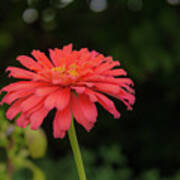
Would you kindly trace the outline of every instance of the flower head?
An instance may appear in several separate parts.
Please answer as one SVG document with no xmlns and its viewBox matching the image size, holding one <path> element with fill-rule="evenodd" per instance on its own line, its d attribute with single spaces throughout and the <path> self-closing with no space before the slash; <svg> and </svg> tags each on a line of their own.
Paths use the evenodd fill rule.
<svg viewBox="0 0 180 180">
<path fill-rule="evenodd" d="M 120 118 L 120 114 L 117 110 L 114 104 L 105 94 L 112 96 L 122 101 L 127 106 L 128 110 L 131 110 L 135 100 L 134 91 L 132 87 L 133 83 L 131 79 L 125 77 L 127 72 L 120 68 L 112 69 L 115 67 L 120 65 L 119 61 L 113 61 L 112 57 L 105 57 L 101 54 L 95 51 L 90 51 L 84 47 L 80 51 L 72 50 L 72 44 L 69 45 L 64 46 L 62 50 L 57 48 L 49 50 L 50 59 L 43 53 L 38 50 L 33 50 L 32 55 L 34 59 L 28 56 L 22 55 L 17 57 L 17 59 L 26 69 L 14 67 L 8 67 L 9 75 L 15 78 L 21 79 L 21 80 L 4 87 L 1 91 L 6 91 L 7 93 L 2 100 L 1 104 L 6 103 L 11 105 L 6 114 L 7 118 L 11 120 L 15 118 L 20 112 L 20 115 L 17 120 L 17 125 L 23 128 L 30 124 L 31 129 L 35 130 L 43 123 L 43 119 L 47 116 L 48 112 L 55 108 L 57 109 L 55 117 L 53 121 L 53 133 L 55 138 L 63 138 L 70 127 L 73 115 L 78 123 L 82 125 L 87 131 L 90 131 L 97 119 L 97 111 L 95 103 L 97 102 L 100 104 L 116 118 Z"/>
</svg>

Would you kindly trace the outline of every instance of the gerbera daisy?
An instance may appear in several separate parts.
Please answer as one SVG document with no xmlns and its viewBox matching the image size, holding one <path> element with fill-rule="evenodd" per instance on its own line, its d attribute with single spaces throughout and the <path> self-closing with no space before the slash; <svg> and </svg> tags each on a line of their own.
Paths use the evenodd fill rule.
<svg viewBox="0 0 180 180">
<path fill-rule="evenodd" d="M 97 119 L 97 111 L 95 103 L 97 102 L 100 104 L 116 118 L 120 118 L 120 114 L 117 110 L 112 100 L 105 96 L 106 94 L 121 100 L 126 105 L 128 110 L 131 110 L 135 100 L 134 91 L 132 87 L 134 82 L 130 79 L 125 77 L 127 72 L 120 68 L 112 69 L 120 65 L 119 61 L 114 61 L 110 56 L 106 57 L 95 51 L 90 51 L 86 48 L 82 48 L 80 51 L 72 50 L 72 44 L 68 44 L 70 45 L 64 46 L 62 50 L 57 48 L 49 50 L 50 59 L 42 52 L 38 50 L 33 50 L 31 54 L 33 57 L 22 55 L 17 57 L 17 59 L 26 69 L 15 67 L 8 67 L 9 75 L 22 80 L 12 83 L 1 90 L 7 92 L 0 104 L 6 103 L 11 105 L 6 114 L 7 118 L 11 120 L 15 118 L 20 112 L 20 115 L 17 120 L 17 125 L 23 128 L 30 124 L 31 129 L 36 130 L 43 123 L 43 119 L 47 116 L 48 112 L 55 108 L 57 109 L 55 117 L 53 121 L 53 133 L 55 138 L 63 138 L 70 127 L 72 121 L 72 117 L 88 131 L 90 131 Z"/>
</svg>

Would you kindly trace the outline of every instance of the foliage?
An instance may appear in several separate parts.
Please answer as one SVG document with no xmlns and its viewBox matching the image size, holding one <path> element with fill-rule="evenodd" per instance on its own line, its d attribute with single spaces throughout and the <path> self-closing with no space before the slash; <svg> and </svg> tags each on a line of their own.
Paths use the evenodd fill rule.
<svg viewBox="0 0 180 180">
<path fill-rule="evenodd" d="M 99 147 L 98 151 L 94 151 L 85 149 L 82 150 L 82 153 L 86 168 L 87 172 L 87 176 L 89 180 L 122 180 L 133 180 L 131 179 L 140 180 L 178 180 L 180 179 L 179 172 L 178 172 L 174 175 L 169 177 L 165 177 L 160 174 L 158 170 L 159 169 L 150 169 L 140 174 L 135 178 L 135 175 L 133 170 L 128 164 L 128 160 L 124 153 L 122 153 L 122 150 L 120 146 L 114 145 L 110 145 L 112 146 L 103 146 Z M 54 160 L 47 158 L 45 158 L 38 162 L 39 166 L 42 168 L 46 175 L 47 179 L 53 179 L 57 178 L 62 179 L 74 179 L 74 180 L 78 179 L 76 169 L 74 168 L 75 166 L 72 155 L 68 153 L 66 156 L 58 160 Z"/>
<path fill-rule="evenodd" d="M 33 158 L 39 158 L 45 155 L 46 147 L 47 142 L 46 137 L 42 129 L 39 130 L 35 132 L 29 129 L 28 128 L 24 129 L 18 127 L 12 123 L 9 122 L 4 116 L 4 112 L 2 108 L 0 110 L 0 147 L 1 160 L 0 163 L 0 179 L 9 179 L 14 176 L 15 172 L 20 170 L 24 168 L 30 169 L 33 173 L 33 179 L 36 180 L 44 180 L 45 178 L 44 174 L 29 158 L 30 155 Z M 34 135 L 36 135 L 36 138 L 34 138 Z"/>
</svg>

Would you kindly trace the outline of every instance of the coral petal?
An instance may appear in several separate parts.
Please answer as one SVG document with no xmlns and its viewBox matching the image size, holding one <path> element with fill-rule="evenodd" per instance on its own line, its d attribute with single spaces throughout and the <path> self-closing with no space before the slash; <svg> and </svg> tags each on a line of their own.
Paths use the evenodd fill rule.
<svg viewBox="0 0 180 180">
<path fill-rule="evenodd" d="M 49 110 L 53 109 L 54 107 L 55 109 L 56 103 L 57 95 L 55 91 L 54 93 L 50 94 L 46 99 L 44 103 L 46 108 Z"/>
<path fill-rule="evenodd" d="M 105 96 L 99 93 L 95 93 L 98 99 L 98 102 L 109 112 L 115 116 L 113 117 L 117 119 L 120 118 L 120 114 L 117 110 L 113 102 L 114 101 L 112 101 Z"/>
<path fill-rule="evenodd" d="M 126 76 L 127 74 L 125 70 L 121 69 L 112 69 L 114 70 L 106 71 L 102 74 L 104 75 L 113 76 Z"/>
<path fill-rule="evenodd" d="M 42 68 L 40 65 L 31 58 L 27 56 L 21 55 L 22 56 L 18 56 L 17 59 L 23 66 L 31 70 L 36 71 L 40 71 Z"/>
<path fill-rule="evenodd" d="M 71 93 L 70 95 L 70 89 L 69 88 L 65 88 L 65 89 L 60 90 L 57 92 L 56 105 L 57 109 L 60 110 L 64 110 L 62 109 L 67 108 L 65 107 L 69 104 L 70 98 Z"/>
<path fill-rule="evenodd" d="M 20 81 L 18 82 L 12 83 L 8 85 L 1 89 L 1 91 L 5 91 L 7 92 L 21 90 L 27 90 L 38 87 L 44 86 L 46 85 L 47 87 L 47 83 L 43 82 L 39 82 L 27 81 Z"/>
<path fill-rule="evenodd" d="M 70 109 L 70 105 L 62 111 L 57 111 L 55 118 L 53 122 L 53 133 L 55 138 L 62 138 L 64 137 L 66 132 L 70 127 L 72 119 L 72 114 Z"/>
<path fill-rule="evenodd" d="M 23 113 L 21 113 L 20 117 L 16 120 L 16 124 L 20 127 L 24 128 L 27 127 L 28 123 L 29 125 L 29 121 Z"/>
<path fill-rule="evenodd" d="M 85 89 L 85 87 L 76 87 L 72 86 L 71 89 L 75 90 L 78 94 L 80 94 L 84 93 Z"/>
<path fill-rule="evenodd" d="M 9 67 L 6 69 L 6 71 L 10 71 L 9 76 L 9 77 L 13 76 L 11 77 L 22 79 L 33 79 L 33 78 L 35 75 L 35 73 L 19 68 L 13 67 Z"/>
<path fill-rule="evenodd" d="M 107 83 L 94 83 L 94 87 L 95 86 L 97 90 L 107 93 L 109 92 L 117 94 L 118 92 L 119 94 L 120 88 L 118 85 L 115 85 Z"/>
<path fill-rule="evenodd" d="M 33 49 L 32 54 L 34 57 L 35 58 L 36 58 L 39 63 L 40 64 L 45 68 L 49 69 L 52 68 L 53 68 L 53 66 L 50 61 L 45 54 L 41 52 L 38 50 L 34 50 Z"/>
<path fill-rule="evenodd" d="M 38 88 L 35 93 L 35 94 L 39 96 L 45 96 L 49 95 L 55 91 L 59 89 L 59 87 L 57 86 L 53 86 L 45 87 L 47 86 L 40 88 Z"/>
<path fill-rule="evenodd" d="M 87 119 L 91 122 L 95 123 L 96 122 L 97 114 L 97 110 L 95 104 L 91 101 L 87 95 L 83 94 L 79 94 L 79 102 L 82 110 L 82 114 L 83 112 L 86 118 Z"/>
<path fill-rule="evenodd" d="M 89 117 L 88 119 L 83 112 L 83 109 L 81 105 L 80 106 L 80 102 L 79 97 L 78 97 L 74 94 L 72 94 L 72 102 L 71 100 L 72 110 L 73 114 L 77 122 L 83 126 L 87 131 L 90 131 L 94 125 L 95 124 L 91 121 L 89 121 Z"/>
<path fill-rule="evenodd" d="M 48 114 L 48 110 L 43 107 L 42 108 L 32 114 L 30 118 L 30 128 L 34 130 L 37 130 L 41 125 L 44 119 L 47 115 Z"/>
<path fill-rule="evenodd" d="M 17 100 L 13 105 L 12 104 L 6 113 L 6 117 L 10 120 L 14 119 L 15 118 L 17 114 L 21 112 L 21 104 L 23 100 L 24 99 L 19 99 L 21 100 Z"/>
<path fill-rule="evenodd" d="M 93 91 L 88 88 L 85 89 L 85 94 L 89 96 L 89 97 L 92 102 L 96 102 L 97 100 L 97 98 L 94 91 Z"/>
<path fill-rule="evenodd" d="M 25 112 L 29 110 L 38 104 L 42 101 L 44 97 L 40 97 L 35 95 L 33 95 L 27 98 L 27 99 L 22 102 L 21 107 L 23 112 Z"/>
<path fill-rule="evenodd" d="M 22 90 L 8 93 L 5 95 L 1 102 L 1 105 L 4 103 L 10 104 L 17 99 L 25 97 L 30 95 L 34 92 L 34 88 L 33 90 L 26 91 Z"/>
<path fill-rule="evenodd" d="M 112 61 L 111 63 L 107 62 L 101 65 L 102 66 L 97 66 L 96 70 L 95 68 L 95 73 L 99 74 L 111 69 L 116 66 L 119 66 L 121 64 L 117 61 Z"/>
<path fill-rule="evenodd" d="M 72 51 L 72 44 L 68 44 L 70 45 L 64 46 L 62 50 L 64 54 L 70 54 Z"/>
<path fill-rule="evenodd" d="M 60 60 L 59 55 L 61 52 L 62 51 L 58 49 L 52 50 L 53 49 L 49 49 L 49 54 L 51 59 L 55 66 L 59 66 L 60 64 Z"/>
</svg>

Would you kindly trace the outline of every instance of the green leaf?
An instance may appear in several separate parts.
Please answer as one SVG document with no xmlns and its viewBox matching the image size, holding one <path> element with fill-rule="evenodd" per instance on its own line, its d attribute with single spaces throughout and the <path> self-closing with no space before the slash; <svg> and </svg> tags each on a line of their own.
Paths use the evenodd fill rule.
<svg viewBox="0 0 180 180">
<path fill-rule="evenodd" d="M 35 130 L 37 131 L 32 130 L 29 128 L 28 127 L 25 131 L 25 136 L 30 155 L 33 158 L 40 158 L 44 156 L 46 152 L 47 146 L 47 139 L 45 134 L 43 130 L 41 129 Z"/>
</svg>

